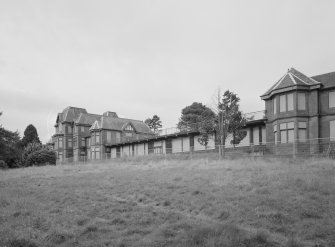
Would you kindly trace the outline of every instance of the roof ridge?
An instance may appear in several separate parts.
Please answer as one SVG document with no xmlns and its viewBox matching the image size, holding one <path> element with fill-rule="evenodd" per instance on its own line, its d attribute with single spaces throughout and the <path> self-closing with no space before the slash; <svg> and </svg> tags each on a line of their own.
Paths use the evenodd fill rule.
<svg viewBox="0 0 335 247">
<path fill-rule="evenodd" d="M 306 79 L 308 79 L 312 81 L 313 83 L 317 84 L 321 83 L 317 81 L 301 72 L 296 69 L 292 67 L 292 68 L 289 70 L 294 72 L 292 74 L 296 76 L 299 79 L 304 82 L 305 82 L 305 84 L 309 85 L 313 85 L 313 84 L 306 81 Z M 301 78 L 301 77 L 305 77 L 306 78 Z"/>
<path fill-rule="evenodd" d="M 329 72 L 321 74 L 315 75 L 311 77 L 313 79 L 315 77 L 322 76 L 326 75 L 335 74 L 335 71 L 331 72 Z"/>
<path fill-rule="evenodd" d="M 144 121 L 140 120 L 125 118 L 116 117 L 118 118 L 114 117 L 108 116 L 102 116 L 102 118 L 107 118 L 116 119 L 125 120 L 139 122 L 143 122 L 144 124 Z"/>
</svg>

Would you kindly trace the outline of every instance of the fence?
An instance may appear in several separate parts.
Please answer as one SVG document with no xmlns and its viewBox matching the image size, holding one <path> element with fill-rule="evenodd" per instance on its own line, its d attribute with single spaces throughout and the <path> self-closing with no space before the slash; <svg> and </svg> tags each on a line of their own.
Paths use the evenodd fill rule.
<svg viewBox="0 0 335 247">
<path fill-rule="evenodd" d="M 138 152 L 136 146 L 131 147 L 130 152 L 118 152 L 114 154 L 110 153 L 103 153 L 99 155 L 99 159 L 94 160 L 90 159 L 86 156 L 81 156 L 76 159 L 72 157 L 57 163 L 61 164 L 70 163 L 82 163 L 98 161 L 99 162 L 106 160 L 123 159 L 133 157 L 155 157 L 163 159 L 171 159 L 175 158 L 180 159 L 207 158 L 216 159 L 238 157 L 299 157 L 308 158 L 312 157 L 321 158 L 326 158 L 335 159 L 335 140 L 327 138 L 322 139 L 314 139 L 298 140 L 286 143 L 263 143 L 259 145 L 254 145 L 242 146 L 234 145 L 227 146 L 217 145 L 207 146 L 207 147 L 199 145 L 195 147 L 191 146 L 186 147 L 181 146 L 169 148 L 161 146 L 148 149 L 146 152 Z"/>
</svg>

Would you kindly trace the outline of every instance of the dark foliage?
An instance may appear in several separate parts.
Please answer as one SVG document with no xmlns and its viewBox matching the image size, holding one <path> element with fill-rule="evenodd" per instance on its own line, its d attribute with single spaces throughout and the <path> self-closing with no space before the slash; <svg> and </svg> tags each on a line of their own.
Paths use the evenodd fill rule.
<svg viewBox="0 0 335 247">
<path fill-rule="evenodd" d="M 21 142 L 22 147 L 26 147 L 28 144 L 33 142 L 37 143 L 41 143 L 38 136 L 36 128 L 31 124 L 27 126 L 24 132 L 24 135 Z"/>
<path fill-rule="evenodd" d="M 152 131 L 153 129 L 154 133 L 155 131 L 156 133 L 159 128 L 162 128 L 162 123 L 160 119 L 157 115 L 155 115 L 151 118 L 147 118 L 145 121 L 145 125 L 146 123 Z"/>
<path fill-rule="evenodd" d="M 13 168 L 16 167 L 17 160 L 18 160 L 20 156 L 20 152 L 19 145 L 20 137 L 18 132 L 14 132 L 4 129 L 1 125 L 0 128 L 0 160 L 2 160 L 7 164 L 9 168 Z"/>
<path fill-rule="evenodd" d="M 0 161 L 0 169 L 7 169 L 8 167 L 7 163 L 5 161 L 1 160 Z"/>
<path fill-rule="evenodd" d="M 55 152 L 52 151 L 38 143 L 33 142 L 28 144 L 26 148 L 23 150 L 19 165 L 23 167 L 34 166 L 51 165 L 55 165 L 56 163 L 56 157 Z"/>
<path fill-rule="evenodd" d="M 215 113 L 209 108 L 201 103 L 195 102 L 190 105 L 184 108 L 178 124 L 178 128 L 182 131 L 198 131 L 201 133 L 201 137 L 197 139 L 199 143 L 205 146 L 207 146 L 209 138 L 209 134 L 215 130 Z"/>
</svg>

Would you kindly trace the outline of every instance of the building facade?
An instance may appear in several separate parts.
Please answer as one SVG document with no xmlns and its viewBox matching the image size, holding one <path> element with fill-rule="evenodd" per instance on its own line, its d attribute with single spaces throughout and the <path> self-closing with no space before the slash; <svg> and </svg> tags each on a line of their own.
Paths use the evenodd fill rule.
<svg viewBox="0 0 335 247">
<path fill-rule="evenodd" d="M 54 127 L 55 127 L 55 132 L 48 144 L 56 153 L 58 162 L 73 162 L 88 160 L 99 160 L 109 158 L 111 157 L 111 149 L 107 146 L 125 141 L 141 139 L 145 137 L 149 138 L 155 135 L 144 122 L 138 120 L 119 118 L 115 112 L 108 111 L 100 115 L 88 113 L 86 109 L 69 106 L 60 113 L 58 113 Z"/>
<path fill-rule="evenodd" d="M 291 67 L 261 98 L 265 103 L 265 110 L 244 115 L 247 121 L 244 129 L 247 136 L 237 145 L 232 146 L 230 137 L 226 139 L 225 147 L 244 150 L 261 150 L 262 154 L 267 153 L 278 155 L 288 155 L 311 154 L 321 152 L 325 149 L 329 148 L 331 143 L 335 141 L 335 72 L 309 77 Z M 98 160 L 131 156 L 193 152 L 199 152 L 217 149 L 215 132 L 210 136 L 208 146 L 204 146 L 199 143 L 200 133 L 196 130 L 182 130 L 175 128 L 166 129 L 154 134 L 145 123 L 141 121 L 123 118 L 119 118 L 115 112 L 106 112 L 100 115 L 87 113 L 86 109 L 74 107 L 68 107 L 57 115 L 54 134 L 49 144 L 55 150 L 59 162 L 65 161 Z"/>
<path fill-rule="evenodd" d="M 264 94 L 260 97 L 265 101 L 266 115 L 266 140 L 268 144 L 272 143 L 276 145 L 274 152 L 277 154 L 292 154 L 299 154 L 299 152 L 320 152 L 320 142 L 328 143 L 335 140 L 335 72 L 311 77 L 305 75 L 293 68 L 290 68 L 287 73 Z M 287 146 L 287 149 L 282 147 Z"/>
</svg>

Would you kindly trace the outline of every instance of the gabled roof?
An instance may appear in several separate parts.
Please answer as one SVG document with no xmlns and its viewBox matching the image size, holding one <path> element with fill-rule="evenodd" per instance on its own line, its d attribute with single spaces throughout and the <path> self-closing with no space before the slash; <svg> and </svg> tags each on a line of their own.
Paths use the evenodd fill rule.
<svg viewBox="0 0 335 247">
<path fill-rule="evenodd" d="M 265 97 L 270 96 L 274 91 L 291 87 L 298 87 L 296 86 L 308 87 L 320 85 L 320 82 L 312 78 L 305 75 L 293 68 L 292 68 L 287 71 L 287 73 L 276 83 L 264 94 L 260 97 Z"/>
<path fill-rule="evenodd" d="M 101 119 L 101 115 L 96 114 L 84 113 L 80 113 L 78 117 L 76 118 L 74 122 L 75 124 L 86 125 L 92 125 L 96 120 L 100 120 Z"/>
<path fill-rule="evenodd" d="M 94 122 L 90 128 L 89 130 L 96 130 L 101 129 L 101 121 L 99 120 L 98 120 L 94 121 Z"/>
<path fill-rule="evenodd" d="M 311 77 L 315 80 L 321 83 L 322 83 L 324 89 L 325 88 L 335 87 L 335 72 L 331 72 L 329 73 L 323 74 Z"/>
<path fill-rule="evenodd" d="M 130 119 L 123 118 L 119 118 L 102 116 L 100 120 L 95 121 L 90 130 L 99 129 L 115 130 L 119 131 L 123 131 L 125 127 L 129 125 L 129 124 L 134 128 L 137 133 L 141 133 L 152 134 L 152 132 L 148 126 L 142 121 Z"/>
</svg>

